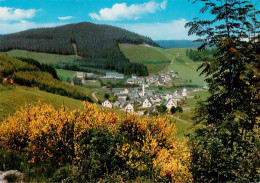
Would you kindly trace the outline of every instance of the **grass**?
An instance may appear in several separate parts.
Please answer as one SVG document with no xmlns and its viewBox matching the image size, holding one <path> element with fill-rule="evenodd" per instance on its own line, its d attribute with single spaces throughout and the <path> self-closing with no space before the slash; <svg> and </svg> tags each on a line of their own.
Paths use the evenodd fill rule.
<svg viewBox="0 0 260 183">
<path fill-rule="evenodd" d="M 5 86 L 0 84 L 0 121 L 3 121 L 2 120 L 10 115 L 14 114 L 18 109 L 26 104 L 37 104 L 40 99 L 42 99 L 44 103 L 50 104 L 57 108 L 61 107 L 63 105 L 67 106 L 71 110 L 78 109 L 83 110 L 83 101 L 78 100 L 67 97 L 54 94 L 42 91 L 37 88 L 34 88 L 25 86 L 13 85 Z M 84 92 L 89 96 L 92 97 L 92 92 L 97 92 L 96 96 L 101 100 L 103 100 L 104 96 L 105 93 L 110 92 L 105 89 L 100 90 L 96 89 L 89 89 L 85 87 L 81 87 L 75 86 L 79 89 Z M 112 109 L 112 110 L 116 112 L 117 114 L 122 115 L 122 111 L 120 111 Z M 103 108 L 99 105 L 97 105 L 97 108 L 99 109 Z M 93 101 L 95 101 L 94 98 Z"/>
<path fill-rule="evenodd" d="M 149 47 L 137 45 L 125 44 L 120 44 L 120 48 L 128 59 L 132 62 L 138 63 L 142 63 L 147 66 L 148 70 L 150 74 L 159 72 L 160 71 L 163 69 L 170 63 L 173 56 L 164 51 L 164 49 L 155 47 Z"/>
<path fill-rule="evenodd" d="M 178 141 L 183 141 L 185 139 L 185 135 L 189 134 L 187 133 L 192 133 L 192 124 L 190 123 L 185 123 L 181 121 L 177 120 L 174 120 L 176 129 L 176 135 L 175 133 L 174 138 Z"/>
<path fill-rule="evenodd" d="M 27 57 L 32 58 L 42 63 L 48 64 L 50 65 L 54 65 L 61 62 L 65 63 L 69 63 L 75 61 L 73 60 L 78 59 L 78 57 L 74 55 L 66 55 L 52 54 L 46 53 L 34 52 L 23 50 L 12 50 L 7 52 L 6 52 L 9 56 L 16 57 Z"/>
<path fill-rule="evenodd" d="M 200 100 L 205 101 L 209 95 L 209 92 L 206 90 L 198 90 L 200 91 L 192 92 L 191 95 L 192 98 L 189 98 L 185 100 L 186 106 L 183 111 L 183 113 L 181 113 L 179 117 L 182 119 L 189 121 L 192 121 L 192 116 L 193 118 L 195 108 L 199 105 L 197 105 L 198 100 Z"/>
<path fill-rule="evenodd" d="M 39 99 L 43 99 L 43 102 L 50 104 L 57 108 L 64 104 L 65 105 L 69 107 L 71 109 L 83 109 L 83 101 L 77 100 L 71 98 L 58 95 L 42 91 L 36 88 L 34 88 L 23 86 L 16 85 L 14 86 L 6 86 L 0 85 L 0 121 L 7 116 L 12 114 L 18 109 L 26 104 L 32 103 L 33 104 L 37 104 L 39 100 Z"/>
<path fill-rule="evenodd" d="M 63 81 L 73 80 L 71 79 L 76 75 L 76 71 L 66 70 L 60 69 L 56 69 L 57 74 L 59 78 Z"/>
<path fill-rule="evenodd" d="M 203 80 L 205 79 L 204 76 L 199 76 L 200 73 L 197 69 L 201 63 L 202 62 L 195 62 L 190 59 L 186 56 L 186 49 L 168 49 L 167 52 L 173 56 L 180 55 L 174 59 L 171 64 L 167 65 L 169 66 L 163 71 L 167 71 L 172 70 L 178 73 L 183 82 L 176 82 L 175 85 L 179 85 L 194 86 L 201 87 L 205 86 L 206 82 Z"/>
</svg>

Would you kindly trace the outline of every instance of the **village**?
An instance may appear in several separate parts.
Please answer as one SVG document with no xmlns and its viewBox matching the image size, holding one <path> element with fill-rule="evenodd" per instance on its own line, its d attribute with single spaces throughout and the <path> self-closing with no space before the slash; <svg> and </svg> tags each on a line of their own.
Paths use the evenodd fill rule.
<svg viewBox="0 0 260 183">
<path fill-rule="evenodd" d="M 109 100 L 109 96 L 102 101 L 100 103 L 103 107 L 119 109 L 129 113 L 134 113 L 140 115 L 148 115 L 157 114 L 161 112 L 160 108 L 164 107 L 163 111 L 168 111 L 174 108 L 178 107 L 178 103 L 183 99 L 187 97 L 190 92 L 185 88 L 180 88 L 174 91 L 170 92 L 160 92 L 148 89 L 149 87 L 156 86 L 171 86 L 173 78 L 179 78 L 178 74 L 173 71 L 170 71 L 165 73 L 160 73 L 145 77 L 139 77 L 134 74 L 131 75 L 131 77 L 127 77 L 122 74 L 115 72 L 106 72 L 106 75 L 101 76 L 93 73 L 89 73 L 77 72 L 76 76 L 83 83 L 87 80 L 95 79 L 99 78 L 106 79 L 118 80 L 126 78 L 125 84 L 129 87 L 115 88 L 111 88 L 111 93 L 113 96 L 113 100 Z"/>
</svg>

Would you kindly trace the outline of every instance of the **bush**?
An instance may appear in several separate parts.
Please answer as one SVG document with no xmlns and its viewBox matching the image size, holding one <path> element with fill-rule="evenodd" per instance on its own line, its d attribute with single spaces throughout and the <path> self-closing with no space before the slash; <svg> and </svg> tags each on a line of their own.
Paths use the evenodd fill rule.
<svg viewBox="0 0 260 183">
<path fill-rule="evenodd" d="M 171 139 L 175 132 L 175 128 L 174 124 L 169 124 L 167 119 L 161 118 L 148 118 L 140 119 L 133 115 L 128 115 L 119 120 L 120 117 L 106 109 L 97 111 L 96 106 L 86 102 L 84 104 L 84 111 L 75 110 L 70 112 L 65 106 L 57 110 L 53 107 L 39 102 L 37 106 L 29 105 L 17 112 L 3 121 L 0 125 L 0 144 L 3 149 L 8 151 L 12 150 L 20 154 L 24 154 L 23 158 L 29 163 L 30 174 L 34 179 L 39 180 L 38 176 L 43 176 L 51 181 L 60 181 L 64 179 L 69 182 L 95 182 L 105 180 L 134 180 L 141 177 L 155 181 L 171 181 L 176 182 L 191 181 L 192 179 L 189 169 L 189 163 L 190 159 L 187 146 Z"/>
</svg>

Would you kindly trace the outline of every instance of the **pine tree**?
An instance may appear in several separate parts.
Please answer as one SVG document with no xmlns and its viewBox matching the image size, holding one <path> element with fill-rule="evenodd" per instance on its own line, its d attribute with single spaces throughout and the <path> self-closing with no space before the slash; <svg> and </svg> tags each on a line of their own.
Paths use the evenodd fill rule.
<svg viewBox="0 0 260 183">
<path fill-rule="evenodd" d="M 259 12 L 249 1 L 229 0 L 196 0 L 192 2 L 203 1 L 206 5 L 201 9 L 200 13 L 210 12 L 213 18 L 209 20 L 200 20 L 197 18 L 185 25 L 190 28 L 189 33 L 202 37 L 199 41 L 204 42 L 198 50 L 202 50 L 207 46 L 216 46 L 217 50 L 214 56 L 214 61 L 210 63 L 206 62 L 202 64 L 202 74 L 206 75 L 209 88 L 210 96 L 204 103 L 201 103 L 196 112 L 195 123 L 197 126 L 194 134 L 191 138 L 191 146 L 193 159 L 192 162 L 194 180 L 199 182 L 240 181 L 259 181 L 259 156 L 260 148 L 258 127 L 259 129 L 259 64 L 260 56 L 257 52 L 257 45 L 259 45 Z"/>
</svg>

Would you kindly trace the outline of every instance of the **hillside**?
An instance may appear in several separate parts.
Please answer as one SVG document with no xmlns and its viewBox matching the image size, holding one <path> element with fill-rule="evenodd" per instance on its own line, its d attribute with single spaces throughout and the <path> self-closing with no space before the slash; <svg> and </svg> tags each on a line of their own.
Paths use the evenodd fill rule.
<svg viewBox="0 0 260 183">
<path fill-rule="evenodd" d="M 201 46 L 201 43 L 196 42 L 195 44 L 193 41 L 187 40 L 159 40 L 157 41 L 156 41 L 161 47 L 169 49 L 170 48 L 193 48 Z"/>
<path fill-rule="evenodd" d="M 56 64 L 63 63 L 71 63 L 75 61 L 78 57 L 74 55 L 65 55 L 55 54 L 45 53 L 35 52 L 23 50 L 11 50 L 7 52 L 6 52 L 9 56 L 14 57 L 19 57 L 32 58 L 42 63 L 55 66 Z"/>
<path fill-rule="evenodd" d="M 164 68 L 170 63 L 173 56 L 169 54 L 163 49 L 162 48 L 146 46 L 142 45 L 124 44 L 120 44 L 120 48 L 125 55 L 131 62 L 144 64 L 147 67 L 150 74 L 156 73 L 163 69 Z"/>
<path fill-rule="evenodd" d="M 7 51 L 15 49 L 58 54 L 67 55 L 76 55 L 75 50 L 79 56 L 84 58 L 82 61 L 82 66 L 89 66 L 104 69 L 114 70 L 128 74 L 127 72 L 135 72 L 133 71 L 128 71 L 127 69 L 132 67 L 137 68 L 133 70 L 143 70 L 142 72 L 137 74 L 146 75 L 148 74 L 145 68 L 140 64 L 131 64 L 122 53 L 119 48 L 118 43 L 127 43 L 140 44 L 144 43 L 149 45 L 158 46 L 158 44 L 151 40 L 151 39 L 123 29 L 107 25 L 95 25 L 97 24 L 83 22 L 83 23 L 72 24 L 51 28 L 43 28 L 33 29 L 25 31 L 1 36 L 0 39 L 0 51 Z"/>
<path fill-rule="evenodd" d="M 18 109 L 26 104 L 32 103 L 33 104 L 37 104 L 38 100 L 41 99 L 46 103 L 51 104 L 56 107 L 60 107 L 61 105 L 65 105 L 69 107 L 71 109 L 83 109 L 83 103 L 82 101 L 59 95 L 46 92 L 33 87 L 21 86 L 17 85 L 13 86 L 5 86 L 0 84 L 0 121 L 2 121 L 7 116 L 12 114 Z"/>
<path fill-rule="evenodd" d="M 185 86 L 198 87 L 202 87 L 206 84 L 203 76 L 199 76 L 200 72 L 197 71 L 197 69 L 202 62 L 198 61 L 191 60 L 186 54 L 188 48 L 178 49 L 166 49 L 155 47 L 149 47 L 141 45 L 125 44 L 120 44 L 120 48 L 128 59 L 132 62 L 141 63 L 147 66 L 148 70 L 150 74 L 161 72 L 172 71 L 177 72 L 180 77 L 180 79 L 175 80 L 174 83 L 175 86 Z"/>
<path fill-rule="evenodd" d="M 16 84 L 23 85 L 31 87 L 37 87 L 41 90 L 60 95 L 82 100 L 86 100 L 89 99 L 84 92 L 80 91 L 78 88 L 62 82 L 57 79 L 58 77 L 55 69 L 45 64 L 41 64 L 35 60 L 27 58 L 20 58 L 19 60 L 11 57 L 4 54 L 0 54 L 0 84 L 11 85 Z"/>
</svg>

